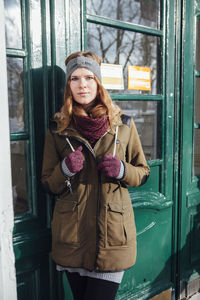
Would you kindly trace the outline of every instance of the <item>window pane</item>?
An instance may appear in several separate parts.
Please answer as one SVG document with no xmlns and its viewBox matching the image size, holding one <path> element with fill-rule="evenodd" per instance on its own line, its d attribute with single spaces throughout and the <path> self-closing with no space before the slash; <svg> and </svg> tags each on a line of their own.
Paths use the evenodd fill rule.
<svg viewBox="0 0 200 300">
<path fill-rule="evenodd" d="M 22 35 L 21 16 L 21 11 L 20 0 L 4 0 L 5 13 L 6 41 L 6 46 L 9 48 L 22 48 Z"/>
<path fill-rule="evenodd" d="M 197 176 L 195 175 L 200 175 L 200 130 L 198 129 L 197 128 L 194 132 L 194 163 L 193 161 L 194 165 L 194 175 Z"/>
<path fill-rule="evenodd" d="M 42 65 L 42 41 L 41 22 L 41 5 L 40 0 L 31 0 L 30 5 L 31 5 L 30 18 L 30 23 L 32 43 L 32 67 L 35 68 L 40 68 Z"/>
<path fill-rule="evenodd" d="M 196 81 L 195 96 L 195 100 L 194 113 L 194 117 L 195 123 L 200 123 L 200 77 L 198 77 L 194 80 Z"/>
<path fill-rule="evenodd" d="M 195 96 L 194 119 L 195 123 L 200 123 L 200 78 L 198 77 L 196 77 L 195 91 Z M 200 21 L 198 18 L 196 21 L 196 70 L 199 71 L 200 71 L 200 36 Z"/>
<path fill-rule="evenodd" d="M 197 19 L 196 22 L 196 70 L 199 71 L 200 71 L 200 19 Z"/>
<path fill-rule="evenodd" d="M 103 16 L 114 19 L 133 23 L 148 26 L 154 28 L 159 28 L 160 4 L 160 0 L 117 0 L 119 1 L 113 0 L 109 0 L 109 6 L 107 0 L 87 0 L 87 12 L 91 14 Z"/>
<path fill-rule="evenodd" d="M 13 141 L 15 142 L 11 142 L 11 155 L 12 175 L 12 179 L 13 197 L 14 209 L 15 215 L 23 213 L 28 211 L 29 207 L 28 206 L 27 195 L 26 168 L 26 142 L 22 141 Z"/>
<path fill-rule="evenodd" d="M 119 105 L 125 114 L 132 116 L 133 118 L 139 134 L 145 155 L 147 160 L 151 160 L 161 158 L 161 147 L 162 141 L 161 137 L 162 133 L 161 130 L 162 126 L 161 125 L 162 107 L 160 102 L 140 101 L 116 101 L 115 103 Z"/>
<path fill-rule="evenodd" d="M 8 89 L 9 107 L 10 129 L 11 132 L 24 131 L 25 127 L 24 120 L 24 102 L 23 81 L 23 59 L 18 58 L 14 58 L 8 57 L 7 60 L 7 65 L 8 85 Z"/>
<path fill-rule="evenodd" d="M 160 38 L 153 36 L 143 34 L 134 32 L 127 31 L 111 28 L 104 26 L 89 23 L 87 28 L 88 32 L 87 39 L 88 37 L 88 49 L 92 50 L 101 58 L 103 63 L 119 64 L 123 65 L 124 79 L 124 93 L 139 94 L 143 93 L 147 94 L 156 94 L 160 93 L 161 88 L 160 84 L 161 80 L 161 61 Z M 128 65 L 140 66 L 145 67 L 150 67 L 151 71 L 151 91 L 146 91 L 128 90 L 128 84 L 127 80 L 128 74 Z M 109 92 L 118 93 L 119 91 L 118 89 Z M 120 93 L 122 92 L 120 89 Z"/>
</svg>

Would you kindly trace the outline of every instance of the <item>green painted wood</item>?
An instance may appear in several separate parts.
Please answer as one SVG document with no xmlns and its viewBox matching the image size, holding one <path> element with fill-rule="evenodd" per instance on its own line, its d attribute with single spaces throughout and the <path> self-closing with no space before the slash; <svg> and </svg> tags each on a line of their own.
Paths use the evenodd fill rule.
<svg viewBox="0 0 200 300">
<path fill-rule="evenodd" d="M 13 232 L 13 242 L 16 264 L 18 296 L 18 300 L 29 299 L 36 300 L 52 300 L 56 299 L 61 300 L 63 296 L 59 277 L 56 271 L 49 254 L 51 249 L 51 235 L 50 226 L 54 201 L 43 192 L 40 180 L 44 140 L 46 130 L 50 119 L 63 99 L 63 90 L 65 77 L 62 69 L 66 53 L 66 47 L 65 30 L 66 26 L 65 11 L 65 0 L 55 4 L 53 0 L 51 1 L 35 1 L 34 5 L 30 5 L 29 1 L 22 1 L 21 5 L 22 9 L 22 25 L 23 49 L 7 49 L 7 55 L 10 57 L 19 57 L 24 59 L 24 95 L 25 103 L 24 108 L 26 132 L 15 132 L 11 133 L 11 141 L 21 141 L 26 140 L 27 180 L 27 185 L 29 208 L 29 212 L 15 216 L 15 224 Z M 62 21 L 63 27 L 59 26 L 59 15 L 62 15 Z M 37 21 L 32 18 L 33 14 Z"/>
<path fill-rule="evenodd" d="M 27 140 L 29 139 L 29 134 L 25 132 L 17 132 L 15 133 L 11 133 L 10 136 L 10 140 L 12 141 Z"/>
<path fill-rule="evenodd" d="M 111 93 L 111 96 L 113 100 L 119 100 L 124 101 L 122 100 L 126 101 L 129 100 L 146 101 L 161 101 L 163 100 L 163 96 L 161 95 L 149 95 L 141 94 L 143 95 L 138 94 L 140 95 L 132 94 L 115 94 Z"/>
<path fill-rule="evenodd" d="M 167 201 L 165 196 L 163 194 L 156 192 L 142 191 L 140 192 L 134 192 L 130 193 L 131 198 L 133 207 L 135 209 L 149 209 L 160 210 L 168 208 L 172 206 L 173 204 L 173 202 L 171 201 Z"/>
<path fill-rule="evenodd" d="M 86 28 L 88 22 L 98 25 L 98 24 L 112 28 L 116 28 L 161 37 L 161 48 L 162 53 L 160 74 L 161 86 L 161 94 L 153 95 L 115 94 L 111 94 L 113 100 L 130 101 L 160 101 L 162 108 L 161 122 L 162 130 L 162 152 L 161 159 L 149 162 L 151 170 L 150 178 L 144 186 L 137 188 L 130 188 L 129 190 L 135 214 L 136 224 L 138 235 L 138 255 L 136 265 L 126 272 L 118 293 L 117 299 L 148 299 L 152 296 L 170 287 L 175 287 L 176 271 L 174 266 L 175 260 L 176 228 L 174 225 L 177 215 L 176 208 L 173 197 L 173 187 L 174 165 L 175 160 L 174 151 L 174 103 L 175 97 L 174 92 L 175 76 L 174 78 L 175 62 L 174 50 L 175 46 L 174 32 L 175 30 L 175 1 L 163 1 L 161 7 L 161 26 L 162 30 L 155 30 L 151 28 L 128 23 L 123 21 L 111 20 L 108 18 L 94 15 L 86 14 Z M 156 262 L 152 263 L 154 256 L 152 253 L 156 253 Z M 159 237 L 162 236 L 164 240 L 160 243 Z M 87 40 L 87 35 L 84 39 Z"/>
<path fill-rule="evenodd" d="M 135 25 L 131 23 L 127 22 L 120 21 L 116 20 L 113 20 L 109 18 L 101 16 L 102 17 L 95 15 L 87 14 L 86 17 L 88 22 L 96 24 L 100 24 L 105 26 L 109 26 L 109 27 L 122 29 L 130 31 L 138 32 L 155 36 L 161 36 L 163 35 L 163 31 L 161 30 L 155 29 L 140 25 Z"/>
<path fill-rule="evenodd" d="M 27 56 L 27 52 L 25 50 L 17 49 L 10 49 L 10 48 L 6 50 L 6 53 L 8 57 L 16 57 L 23 58 Z"/>
<path fill-rule="evenodd" d="M 39 255 L 35 255 L 30 258 L 25 258 L 17 262 L 17 269 L 21 271 L 17 273 L 17 281 L 18 295 L 18 299 L 26 300 L 27 299 L 34 300 L 43 299 L 47 300 L 48 299 L 61 299 L 56 297 L 52 298 L 51 297 L 50 289 L 48 289 L 48 284 L 49 278 L 47 273 L 49 260 L 47 254 L 43 254 Z"/>
<path fill-rule="evenodd" d="M 199 190 L 197 187 L 196 191 L 194 188 L 192 192 L 187 194 L 186 197 L 187 208 L 196 207 L 200 204 Z"/>
<path fill-rule="evenodd" d="M 14 236 L 13 240 L 14 244 L 14 248 L 15 258 L 17 260 L 23 259 L 25 257 L 35 255 L 39 253 L 45 252 L 49 252 L 49 250 L 51 246 L 51 234 L 50 230 L 46 229 L 47 230 L 39 231 L 22 233 Z"/>
<path fill-rule="evenodd" d="M 158 211 L 147 208 L 135 209 L 135 216 L 137 227 L 137 244 L 138 254 L 135 266 L 126 271 L 122 282 L 119 289 L 117 299 L 149 299 L 154 295 L 171 286 L 171 243 L 169 242 L 171 239 L 171 232 L 172 228 L 168 221 L 168 216 L 171 211 L 171 207 Z M 161 239 L 157 239 L 159 235 Z M 139 254 L 143 252 L 143 256 Z"/>
<path fill-rule="evenodd" d="M 173 246 L 173 258 L 174 256 L 172 269 L 173 275 L 173 280 L 175 284 L 175 295 L 177 300 L 180 283 L 179 276 L 176 275 L 179 274 L 178 268 L 179 260 L 179 242 L 178 244 L 179 236 L 179 226 L 180 222 L 179 209 L 179 187 L 180 181 L 179 183 L 180 162 L 179 158 L 180 148 L 180 106 L 181 84 L 180 86 L 181 78 L 181 72 L 180 63 L 182 59 L 181 46 L 182 36 L 181 38 L 182 18 L 181 12 L 182 10 L 182 5 L 181 1 L 176 1 L 175 6 L 175 10 L 177 11 L 175 32 L 176 36 L 175 49 L 176 49 L 175 60 L 175 76 L 174 78 L 176 82 L 174 96 L 174 115 L 175 119 L 174 126 L 174 169 L 173 174 L 174 182 L 173 189 L 174 207 L 173 212 L 174 216 L 173 229 L 174 227 L 173 234 L 173 240 L 172 238 L 173 243 L 172 248 Z"/>
<path fill-rule="evenodd" d="M 161 159 L 155 159 L 157 160 L 152 160 L 148 162 L 148 164 L 150 167 L 162 165 L 163 164 L 163 160 Z"/>
<path fill-rule="evenodd" d="M 196 125 L 194 122 L 194 102 L 195 88 L 194 79 L 197 74 L 195 74 L 195 42 L 196 36 L 195 29 L 196 9 L 200 2 L 193 0 L 189 2 L 184 0 L 181 2 L 183 10 L 182 39 L 182 48 L 183 62 L 181 66 L 182 74 L 182 90 L 180 102 L 181 114 L 181 123 L 180 162 L 180 167 L 179 180 L 180 184 L 179 205 L 179 213 L 180 217 L 179 224 L 179 249 L 180 253 L 178 262 L 180 281 L 185 283 L 186 289 L 189 282 L 199 276 L 200 262 L 200 253 L 197 244 L 199 241 L 199 234 L 198 230 L 200 222 L 199 220 L 200 212 L 199 200 L 200 198 L 200 178 L 193 176 L 193 136 Z M 190 37 L 191 42 L 187 44 L 186 40 Z"/>
</svg>

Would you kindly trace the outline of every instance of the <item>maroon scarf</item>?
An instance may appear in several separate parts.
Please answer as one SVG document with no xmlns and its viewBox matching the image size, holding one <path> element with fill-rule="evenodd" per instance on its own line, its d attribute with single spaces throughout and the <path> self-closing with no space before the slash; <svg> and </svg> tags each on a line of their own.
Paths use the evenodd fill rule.
<svg viewBox="0 0 200 300">
<path fill-rule="evenodd" d="M 99 138 L 105 134 L 109 126 L 109 123 L 108 118 L 103 117 L 95 118 L 91 118 L 87 116 L 75 116 L 74 114 L 74 120 L 76 129 L 87 139 L 92 146 L 93 147 Z"/>
</svg>

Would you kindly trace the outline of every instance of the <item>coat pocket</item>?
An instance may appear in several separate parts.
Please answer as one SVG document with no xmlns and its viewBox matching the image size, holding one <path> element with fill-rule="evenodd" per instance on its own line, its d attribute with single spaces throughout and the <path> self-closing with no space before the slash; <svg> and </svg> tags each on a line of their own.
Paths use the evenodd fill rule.
<svg viewBox="0 0 200 300">
<path fill-rule="evenodd" d="M 122 206 L 122 204 L 113 203 L 109 203 L 107 209 L 107 244 L 110 246 L 118 246 L 127 245 L 127 243 L 134 239 L 136 235 L 134 218 L 133 211 L 131 205 L 126 206 Z"/>
<path fill-rule="evenodd" d="M 70 201 L 58 200 L 56 203 L 53 216 L 52 225 L 52 237 L 53 243 L 65 243 L 69 244 L 78 243 L 78 207 L 76 203 L 72 201 Z"/>
</svg>

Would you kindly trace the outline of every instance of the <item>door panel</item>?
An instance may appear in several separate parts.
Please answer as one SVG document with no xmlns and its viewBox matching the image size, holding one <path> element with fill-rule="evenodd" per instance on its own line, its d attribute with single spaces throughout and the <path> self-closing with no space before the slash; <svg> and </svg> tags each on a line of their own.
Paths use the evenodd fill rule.
<svg viewBox="0 0 200 300">
<path fill-rule="evenodd" d="M 63 97 L 63 89 L 65 80 L 64 65 L 66 50 L 65 1 L 48 1 L 32 0 L 28 1 L 12 0 L 4 0 L 5 7 L 6 27 L 7 57 L 8 81 L 9 107 L 11 135 L 10 134 L 11 146 L 12 178 L 13 190 L 13 200 L 15 216 L 15 224 L 13 232 L 13 241 L 16 263 L 18 300 L 26 299 L 39 300 L 47 300 L 62 299 L 62 290 L 60 286 L 61 279 L 55 271 L 55 266 L 50 258 L 51 242 L 51 235 L 50 224 L 54 200 L 44 194 L 40 181 L 43 152 L 44 137 L 50 119 L 61 104 Z"/>
<path fill-rule="evenodd" d="M 124 83 L 124 90 L 109 90 L 113 99 L 123 110 L 127 114 L 131 115 L 135 121 L 151 171 L 150 178 L 143 187 L 129 189 L 136 220 L 138 247 L 137 258 L 135 266 L 126 271 L 122 282 L 119 288 L 117 299 L 148 299 L 161 291 L 175 286 L 174 250 L 175 239 L 175 229 L 174 222 L 175 206 L 173 206 L 173 179 L 174 157 L 173 149 L 174 137 L 174 65 L 174 25 L 175 5 L 174 1 L 151 1 L 153 10 L 150 17 L 149 7 L 144 0 L 126 1 L 126 5 L 123 1 L 111 1 L 107 8 L 106 1 L 87 1 L 87 34 L 85 38 L 85 47 L 94 51 L 102 58 L 104 63 L 119 64 L 123 65 Z M 150 67 L 152 79 L 152 87 L 151 91 L 128 90 L 127 65 Z M 133 12 L 130 17 L 127 8 L 130 4 Z M 109 14 L 111 20 L 106 18 Z M 124 22 L 128 19 L 129 23 Z"/>
<path fill-rule="evenodd" d="M 179 212 L 180 216 L 179 247 L 180 254 L 179 261 L 179 268 L 181 284 L 180 291 L 182 296 L 188 296 L 196 290 L 190 288 L 194 280 L 199 277 L 200 271 L 200 253 L 199 249 L 200 241 L 200 192 L 199 151 L 199 141 L 200 125 L 198 116 L 200 104 L 198 91 L 200 87 L 199 76 L 199 59 L 200 55 L 199 48 L 199 27 L 200 5 L 200 1 L 182 1 L 183 11 L 183 46 L 183 54 L 182 77 L 183 82 L 181 100 L 180 105 L 182 122 L 181 123 L 180 166 L 180 193 L 179 202 L 180 208 Z"/>
</svg>

